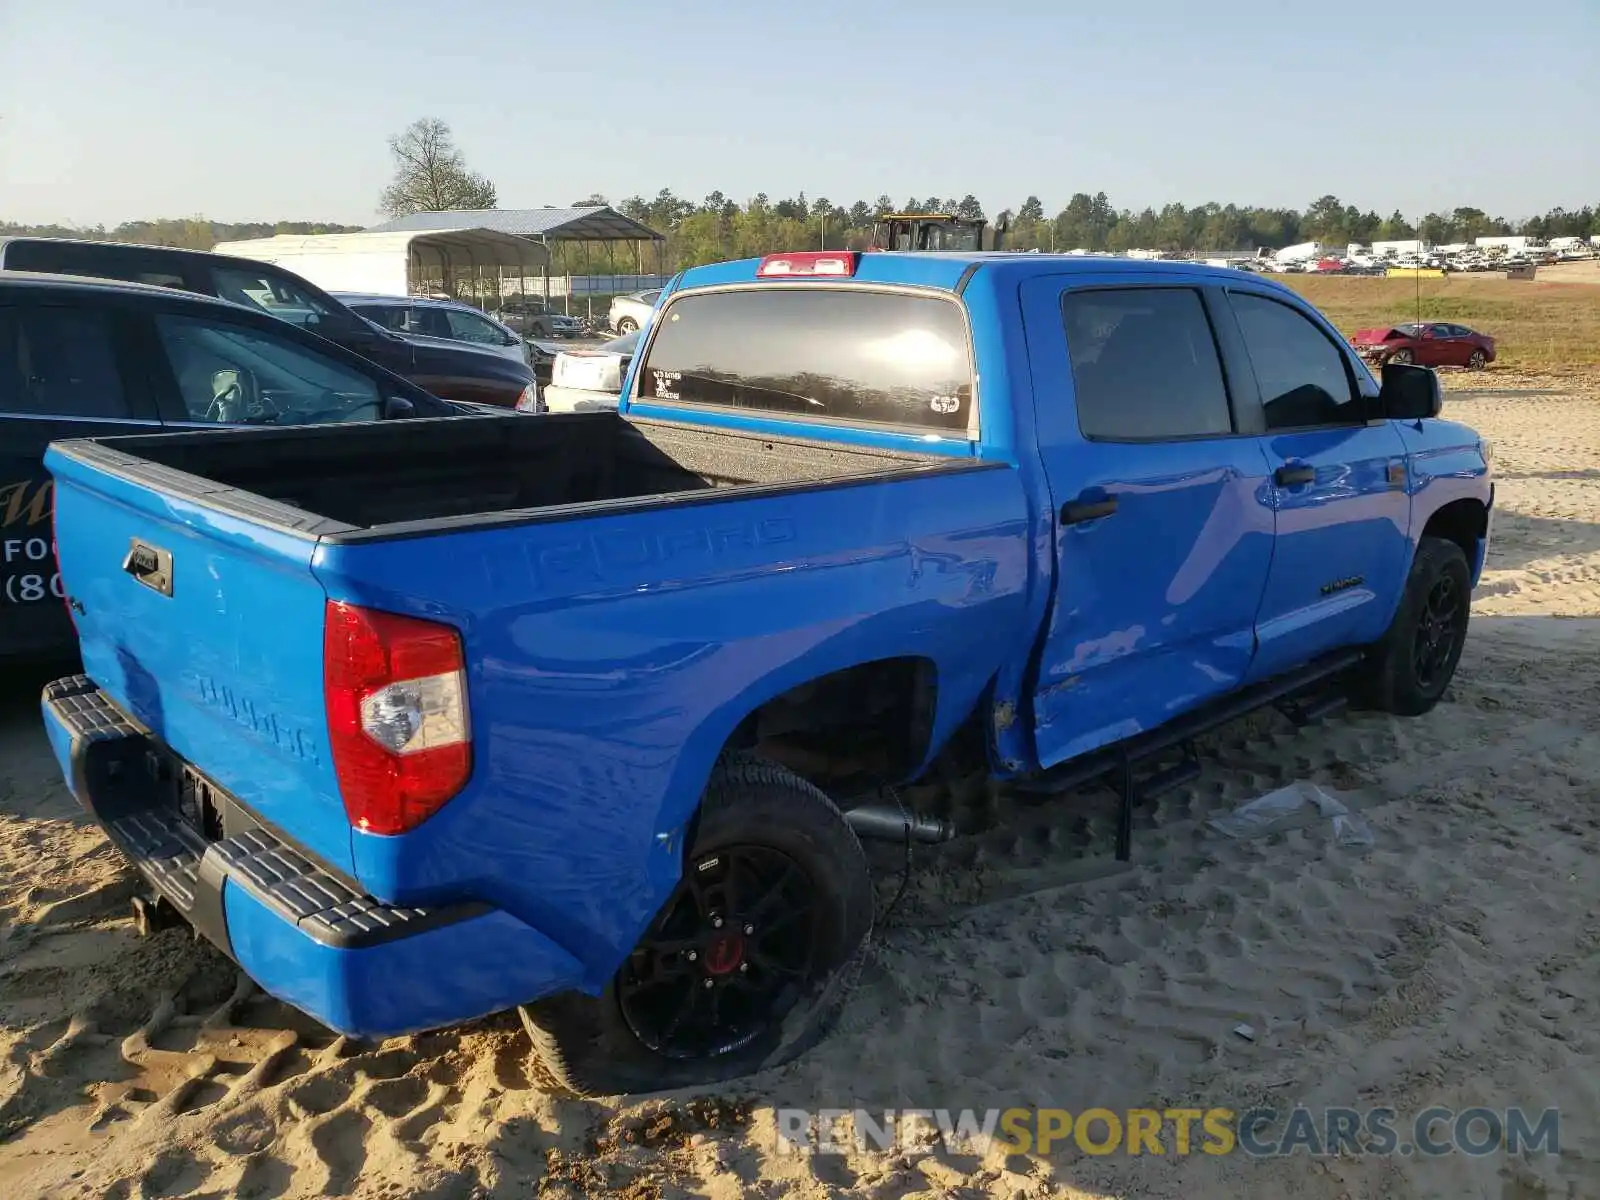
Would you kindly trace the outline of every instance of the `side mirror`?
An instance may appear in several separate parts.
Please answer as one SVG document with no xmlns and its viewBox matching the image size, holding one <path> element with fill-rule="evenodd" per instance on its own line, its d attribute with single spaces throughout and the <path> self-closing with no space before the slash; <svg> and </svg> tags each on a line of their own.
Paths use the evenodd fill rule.
<svg viewBox="0 0 1600 1200">
<path fill-rule="evenodd" d="M 1442 391 L 1436 373 L 1429 368 L 1391 362 L 1383 364 L 1378 402 L 1382 414 L 1386 419 L 1413 420 L 1437 417 L 1442 409 Z"/>
<path fill-rule="evenodd" d="M 415 406 L 412 401 L 406 398 L 397 396 L 390 396 L 384 400 L 382 412 L 382 419 L 389 420 L 409 418 L 415 416 L 416 412 Z"/>
</svg>

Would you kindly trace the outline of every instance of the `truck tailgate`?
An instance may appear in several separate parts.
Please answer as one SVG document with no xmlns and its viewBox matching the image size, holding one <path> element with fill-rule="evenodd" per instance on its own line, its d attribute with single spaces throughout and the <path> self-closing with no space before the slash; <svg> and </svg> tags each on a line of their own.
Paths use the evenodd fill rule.
<svg viewBox="0 0 1600 1200">
<path fill-rule="evenodd" d="M 315 538 L 289 533 L 161 491 L 164 468 L 130 459 L 135 469 L 113 474 L 51 449 L 46 462 L 55 479 L 59 562 L 64 592 L 78 628 L 84 671 L 129 714 L 268 822 L 340 871 L 351 867 L 350 832 L 332 765 L 323 695 L 324 591 L 310 570 Z"/>
</svg>

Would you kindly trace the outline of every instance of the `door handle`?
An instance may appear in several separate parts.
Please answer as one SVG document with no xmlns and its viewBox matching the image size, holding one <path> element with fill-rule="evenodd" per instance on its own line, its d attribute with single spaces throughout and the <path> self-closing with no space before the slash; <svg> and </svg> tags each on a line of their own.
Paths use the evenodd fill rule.
<svg viewBox="0 0 1600 1200">
<path fill-rule="evenodd" d="M 1286 464 L 1278 468 L 1274 473 L 1274 481 L 1279 486 L 1292 486 L 1312 483 L 1315 479 L 1315 468 L 1309 465 L 1297 464 Z"/>
<path fill-rule="evenodd" d="M 1111 496 L 1102 500 L 1083 502 L 1070 502 L 1062 506 L 1060 519 L 1063 526 L 1094 520 L 1114 514 L 1118 508 L 1117 497 Z"/>
</svg>

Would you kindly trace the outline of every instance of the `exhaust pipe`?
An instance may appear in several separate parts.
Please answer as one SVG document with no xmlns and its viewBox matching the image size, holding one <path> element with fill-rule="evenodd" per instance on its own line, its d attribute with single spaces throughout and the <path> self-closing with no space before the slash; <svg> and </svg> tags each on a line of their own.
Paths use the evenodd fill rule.
<svg viewBox="0 0 1600 1200">
<path fill-rule="evenodd" d="M 855 807 L 844 813 L 845 818 L 858 837 L 884 840 L 903 841 L 907 838 L 921 843 L 938 843 L 950 840 L 955 836 L 955 829 L 952 823 L 939 818 L 917 814 L 891 805 L 874 804 Z"/>
</svg>

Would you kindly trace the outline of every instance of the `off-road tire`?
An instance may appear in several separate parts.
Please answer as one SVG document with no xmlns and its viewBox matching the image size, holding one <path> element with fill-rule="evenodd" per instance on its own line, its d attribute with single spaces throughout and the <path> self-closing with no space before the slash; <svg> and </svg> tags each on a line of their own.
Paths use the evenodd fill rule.
<svg viewBox="0 0 1600 1200">
<path fill-rule="evenodd" d="M 1456 543 L 1442 538 L 1426 536 L 1420 539 L 1399 606 L 1389 628 L 1359 669 L 1353 682 L 1357 697 L 1372 708 L 1400 715 L 1417 716 L 1432 710 L 1448 688 L 1464 646 L 1470 617 L 1470 571 L 1465 554 Z M 1420 680 L 1415 661 L 1416 641 L 1430 595 L 1443 578 L 1452 582 L 1460 599 L 1460 628 L 1454 631 L 1446 663 L 1430 681 Z"/>
<path fill-rule="evenodd" d="M 748 754 L 728 754 L 719 762 L 707 784 L 685 868 L 724 847 L 757 844 L 782 851 L 809 876 L 820 915 L 809 988 L 779 1022 L 746 1047 L 715 1057 L 686 1060 L 665 1057 L 644 1046 L 624 1019 L 615 976 L 598 998 L 567 992 L 519 1008 L 531 1044 L 530 1075 L 537 1084 L 554 1093 L 585 1097 L 646 1093 L 718 1083 L 791 1061 L 827 1035 L 860 973 L 874 919 L 874 895 L 866 859 L 855 833 L 825 793 L 781 766 Z"/>
</svg>

